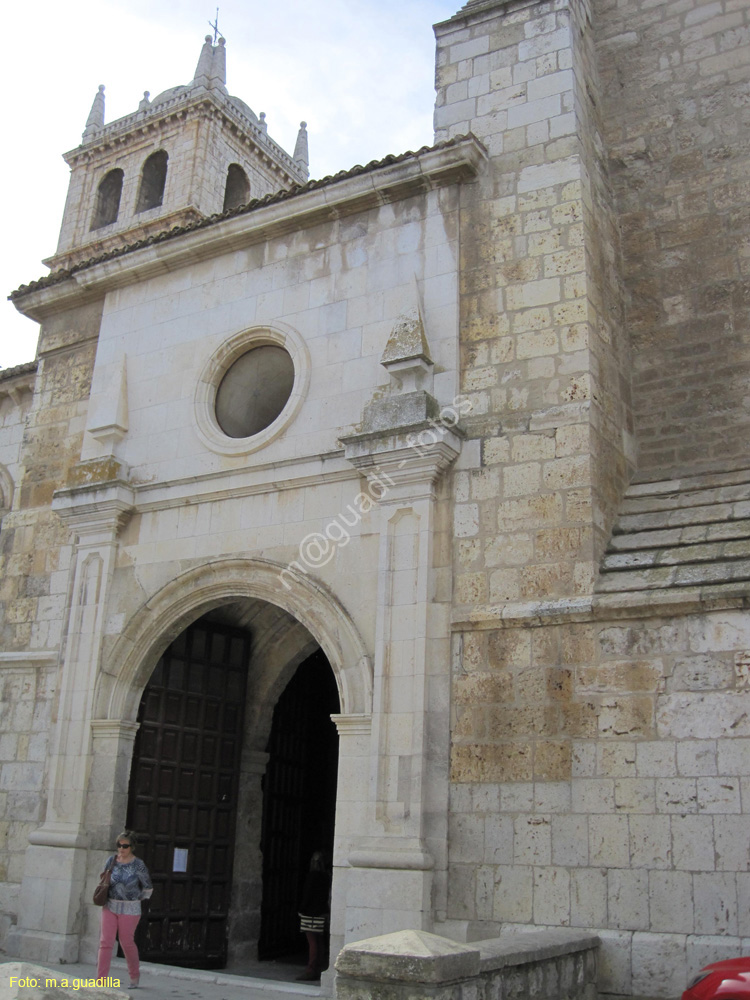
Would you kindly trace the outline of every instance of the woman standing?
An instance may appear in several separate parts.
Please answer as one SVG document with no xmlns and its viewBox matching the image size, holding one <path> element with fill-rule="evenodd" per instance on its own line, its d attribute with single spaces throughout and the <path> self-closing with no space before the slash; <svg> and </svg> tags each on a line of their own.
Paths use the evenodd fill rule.
<svg viewBox="0 0 750 1000">
<path fill-rule="evenodd" d="M 326 854 L 322 851 L 315 851 L 311 858 L 309 871 L 304 885 L 299 914 L 300 920 L 300 930 L 306 935 L 308 946 L 308 961 L 304 972 L 295 978 L 299 981 L 314 981 L 320 979 L 321 970 L 327 967 L 327 956 L 324 950 L 330 910 L 331 875 L 327 862 Z"/>
<path fill-rule="evenodd" d="M 123 830 L 116 839 L 117 853 L 108 859 L 104 870 L 111 869 L 111 880 L 107 902 L 102 909 L 101 931 L 97 967 L 97 979 L 108 976 L 116 936 L 118 938 L 126 958 L 130 981 L 129 988 L 136 988 L 139 984 L 139 955 L 134 939 L 134 934 L 141 915 L 141 900 L 150 898 L 153 890 L 149 873 L 144 862 L 135 856 L 134 850 L 138 840 L 132 830 Z"/>
</svg>

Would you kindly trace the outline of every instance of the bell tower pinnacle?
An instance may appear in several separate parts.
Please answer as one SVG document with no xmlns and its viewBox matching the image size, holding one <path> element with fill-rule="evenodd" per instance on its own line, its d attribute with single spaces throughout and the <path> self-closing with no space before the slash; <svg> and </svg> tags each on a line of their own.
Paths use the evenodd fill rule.
<svg viewBox="0 0 750 1000">
<path fill-rule="evenodd" d="M 52 268 L 65 267 L 178 226 L 184 226 L 306 181 L 309 177 L 306 127 L 301 126 L 292 156 L 269 136 L 264 115 L 259 118 L 245 102 L 228 94 L 226 83 L 226 42 L 218 33 L 217 20 L 214 37 L 206 34 L 191 83 L 171 88 L 151 99 L 148 90 L 133 113 L 106 125 L 104 85 L 100 85 L 89 113 L 80 145 L 63 156 L 72 171 L 57 250 L 46 262 Z"/>
<path fill-rule="evenodd" d="M 82 137 L 84 142 L 93 139 L 96 135 L 104 126 L 105 114 L 105 106 L 104 85 L 100 85 L 97 94 L 94 99 L 86 124 Z"/>
</svg>

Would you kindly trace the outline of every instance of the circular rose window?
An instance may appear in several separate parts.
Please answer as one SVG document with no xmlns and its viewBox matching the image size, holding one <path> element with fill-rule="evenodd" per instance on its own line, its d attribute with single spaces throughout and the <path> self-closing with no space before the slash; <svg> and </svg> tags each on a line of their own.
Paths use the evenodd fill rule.
<svg viewBox="0 0 750 1000">
<path fill-rule="evenodd" d="M 292 358 L 283 347 L 267 344 L 253 348 L 241 355 L 227 370 L 216 391 L 215 412 L 217 421 L 222 431 L 230 438 L 248 438 L 267 428 L 281 413 L 290 398 L 294 384 L 295 372 Z"/>
</svg>

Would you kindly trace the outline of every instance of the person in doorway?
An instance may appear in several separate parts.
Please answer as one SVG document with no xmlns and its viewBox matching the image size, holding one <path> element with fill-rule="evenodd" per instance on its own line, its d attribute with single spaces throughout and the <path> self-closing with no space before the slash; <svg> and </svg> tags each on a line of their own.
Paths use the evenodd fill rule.
<svg viewBox="0 0 750 1000">
<path fill-rule="evenodd" d="M 97 979 L 108 977 L 116 936 L 125 954 L 130 981 L 129 988 L 138 988 L 140 971 L 138 950 L 134 940 L 135 931 L 141 916 L 141 901 L 150 898 L 153 890 L 151 879 L 147 868 L 143 861 L 135 856 L 134 850 L 138 840 L 132 830 L 123 830 L 116 839 L 116 854 L 109 857 L 104 870 L 111 869 L 111 878 L 108 899 L 102 909 L 101 929 L 97 967 Z"/>
<path fill-rule="evenodd" d="M 308 961 L 304 972 L 297 977 L 297 981 L 313 981 L 319 979 L 325 965 L 326 957 L 324 948 L 330 910 L 331 875 L 325 853 L 317 850 L 311 857 L 310 866 L 304 885 L 299 914 L 300 918 L 300 930 L 306 935 L 308 946 Z"/>
</svg>

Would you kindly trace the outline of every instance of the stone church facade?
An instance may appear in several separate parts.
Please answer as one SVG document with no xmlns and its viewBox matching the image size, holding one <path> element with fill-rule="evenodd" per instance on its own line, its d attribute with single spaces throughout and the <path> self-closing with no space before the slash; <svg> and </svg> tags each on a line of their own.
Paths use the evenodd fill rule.
<svg viewBox="0 0 750 1000">
<path fill-rule="evenodd" d="M 99 928 L 90 892 L 117 830 L 135 824 L 158 885 L 148 920 L 146 951 L 158 959 L 204 965 L 285 948 L 283 924 L 312 849 L 333 851 L 332 953 L 345 942 L 414 927 L 466 942 L 538 927 L 588 928 L 600 935 L 599 990 L 609 994 L 674 995 L 702 963 L 746 951 L 750 934 L 750 190 L 750 9 L 744 0 L 473 0 L 437 28 L 435 145 L 309 182 L 305 125 L 291 156 L 269 137 L 263 118 L 225 90 L 224 42 L 206 39 L 192 83 L 143 100 L 134 114 L 106 125 L 100 89 L 80 145 L 66 156 L 72 178 L 50 274 L 12 293 L 17 309 L 42 324 L 36 361 L 0 373 L 0 680 L 0 934 L 6 953 L 49 962 L 93 959 Z"/>
</svg>

